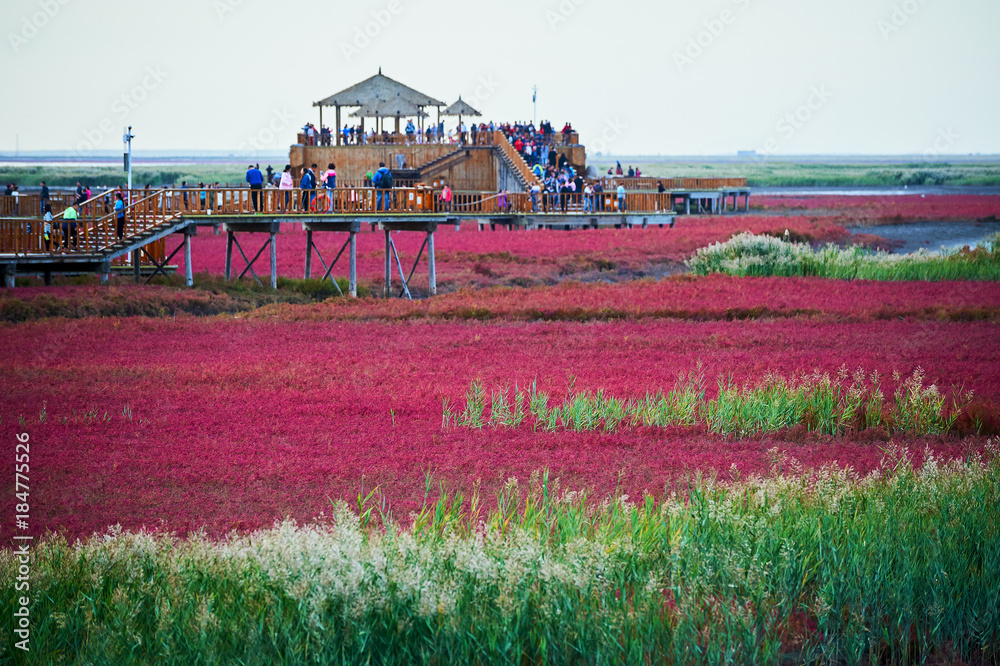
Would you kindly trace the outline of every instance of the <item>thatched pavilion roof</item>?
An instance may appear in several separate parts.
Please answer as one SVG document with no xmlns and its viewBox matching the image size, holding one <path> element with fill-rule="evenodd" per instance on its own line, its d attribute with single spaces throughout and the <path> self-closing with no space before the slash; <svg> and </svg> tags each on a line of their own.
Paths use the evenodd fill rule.
<svg viewBox="0 0 1000 666">
<path fill-rule="evenodd" d="M 380 100 L 399 98 L 415 106 L 445 106 L 446 103 L 415 90 L 383 75 L 380 68 L 378 74 L 324 99 L 314 103 L 314 106 L 335 106 L 358 107 L 367 105 Z"/>
<path fill-rule="evenodd" d="M 478 111 L 462 100 L 461 95 L 457 101 L 442 112 L 442 115 L 453 116 L 481 116 L 482 114 Z"/>
<path fill-rule="evenodd" d="M 364 105 L 349 115 L 354 117 L 429 117 L 418 106 L 404 100 L 400 96 L 393 99 L 378 99 Z"/>
</svg>

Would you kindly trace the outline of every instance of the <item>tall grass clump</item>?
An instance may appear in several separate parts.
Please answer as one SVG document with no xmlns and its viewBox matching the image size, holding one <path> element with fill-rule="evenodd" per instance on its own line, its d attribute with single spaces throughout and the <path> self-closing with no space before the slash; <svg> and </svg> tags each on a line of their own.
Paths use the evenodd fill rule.
<svg viewBox="0 0 1000 666">
<path fill-rule="evenodd" d="M 911 254 L 893 254 L 854 246 L 841 248 L 831 243 L 816 251 L 806 243 L 796 243 L 773 237 L 744 232 L 725 242 L 712 244 L 699 250 L 685 262 L 694 274 L 701 275 L 718 273 L 736 276 L 813 276 L 850 280 L 913 281 L 1000 280 L 1000 252 L 995 241 L 987 239 L 969 250 L 929 252 L 921 249 Z"/>
<path fill-rule="evenodd" d="M 707 399 L 700 367 L 689 375 L 681 375 L 670 392 L 647 393 L 643 398 L 632 399 L 610 396 L 604 390 L 575 392 L 571 387 L 561 404 L 550 408 L 550 396 L 533 383 L 530 393 L 516 399 L 514 411 L 507 403 L 507 388 L 493 391 L 490 417 L 483 417 L 483 386 L 477 379 L 466 394 L 466 407 L 457 425 L 478 428 L 486 426 L 511 428 L 532 420 L 535 430 L 612 431 L 629 427 L 664 427 L 704 425 L 710 433 L 741 437 L 804 426 L 808 431 L 831 435 L 877 430 L 889 434 L 900 433 L 940 435 L 949 432 L 972 400 L 972 394 L 959 389 L 951 391 L 951 400 L 933 384 L 925 386 L 924 371 L 919 367 L 908 377 L 894 376 L 894 401 L 886 402 L 883 378 L 876 372 L 869 375 L 860 367 L 851 375 L 844 366 L 834 377 L 818 372 L 791 377 L 768 374 L 754 384 L 735 385 L 731 379 L 720 380 L 715 398 Z M 442 416 L 445 427 L 453 420 L 452 411 L 446 400 Z M 519 405 L 528 404 L 528 415 Z"/>
<path fill-rule="evenodd" d="M 919 468 L 899 454 L 867 477 L 836 467 L 791 475 L 773 474 L 730 484 L 692 479 L 682 491 L 631 501 L 625 496 L 595 501 L 536 474 L 522 491 L 514 478 L 499 489 L 488 507 L 476 491 L 470 498 L 442 495 L 401 526 L 376 497 L 359 498 L 357 510 L 337 502 L 330 517 L 310 526 L 284 521 L 267 530 L 215 540 L 198 533 L 186 539 L 115 530 L 72 545 L 60 536 L 46 537 L 34 550 L 31 572 L 31 655 L 15 654 L 9 621 L 1 629 L 4 661 L 179 664 L 418 663 L 688 664 L 693 663 L 990 663 L 1000 656 L 1000 465 L 996 442 L 982 456 L 949 463 L 927 456 Z M 18 558 L 8 550 L 0 552 L 0 594 L 7 609 L 16 607 Z"/>
</svg>

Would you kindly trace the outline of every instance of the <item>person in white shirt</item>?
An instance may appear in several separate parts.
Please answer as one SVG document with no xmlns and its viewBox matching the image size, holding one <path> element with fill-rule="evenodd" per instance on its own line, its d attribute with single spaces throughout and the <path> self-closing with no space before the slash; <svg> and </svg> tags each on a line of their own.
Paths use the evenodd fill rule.
<svg viewBox="0 0 1000 666">
<path fill-rule="evenodd" d="M 284 190 L 284 212 L 290 212 L 291 208 L 290 204 L 291 200 L 291 190 L 294 189 L 294 180 L 291 173 L 291 166 L 286 164 L 284 170 L 280 176 L 280 180 L 278 186 L 280 190 Z"/>
<path fill-rule="evenodd" d="M 624 188 L 623 184 L 618 184 L 617 190 L 618 208 L 619 212 L 625 212 L 626 210 L 625 188 Z"/>
<path fill-rule="evenodd" d="M 594 212 L 593 201 L 593 189 L 589 183 L 585 185 L 583 192 L 584 198 L 584 212 Z"/>
<path fill-rule="evenodd" d="M 532 186 L 530 190 L 533 212 L 538 212 L 538 200 L 540 196 L 541 192 L 541 188 L 540 184 L 536 181 Z"/>
</svg>

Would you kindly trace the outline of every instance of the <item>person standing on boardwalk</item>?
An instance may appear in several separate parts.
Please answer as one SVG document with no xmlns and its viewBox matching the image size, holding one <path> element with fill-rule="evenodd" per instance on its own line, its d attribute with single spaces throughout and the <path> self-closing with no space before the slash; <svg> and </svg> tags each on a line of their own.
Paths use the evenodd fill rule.
<svg viewBox="0 0 1000 666">
<path fill-rule="evenodd" d="M 626 208 L 625 189 L 623 184 L 619 183 L 617 188 L 617 192 L 618 208 L 619 212 L 625 212 Z"/>
<path fill-rule="evenodd" d="M 604 197 L 604 189 L 601 181 L 597 180 L 594 184 L 593 188 L 594 202 L 594 212 L 604 212 L 605 208 Z"/>
<path fill-rule="evenodd" d="M 259 212 L 261 191 L 263 187 L 263 176 L 259 169 L 253 165 L 249 165 L 246 174 L 246 182 L 249 183 L 251 191 L 251 201 L 255 213 Z"/>
<path fill-rule="evenodd" d="M 294 189 L 294 180 L 291 174 L 291 166 L 286 164 L 285 168 L 280 177 L 279 185 L 279 189 L 284 191 L 284 198 L 283 209 L 286 213 L 291 211 L 291 194 L 290 190 Z"/>
<path fill-rule="evenodd" d="M 452 195 L 452 190 L 446 182 L 440 194 L 441 210 L 446 211 L 451 211 Z"/>
<path fill-rule="evenodd" d="M 75 207 L 70 204 L 63 213 L 63 221 L 62 225 L 63 237 L 63 247 L 68 249 L 68 245 L 69 237 L 72 236 L 74 249 L 77 247 L 77 223 L 78 215 Z"/>
<path fill-rule="evenodd" d="M 302 191 L 301 212 L 309 212 L 312 193 L 316 186 L 316 179 L 313 169 L 317 167 L 314 163 L 310 168 L 304 168 L 300 181 L 299 186 Z"/>
<path fill-rule="evenodd" d="M 41 181 L 40 203 L 40 207 L 43 212 L 48 204 L 50 203 L 50 194 L 49 189 L 45 181 Z"/>
<path fill-rule="evenodd" d="M 51 245 L 52 223 L 53 217 L 50 203 L 46 203 L 44 207 L 43 226 L 43 240 L 46 251 L 51 251 Z"/>
<path fill-rule="evenodd" d="M 328 212 L 333 212 L 333 191 L 336 186 L 336 181 L 337 175 L 334 163 L 329 163 L 327 171 L 323 174 L 323 183 L 326 190 L 328 201 Z"/>
<path fill-rule="evenodd" d="M 377 211 L 388 211 L 390 196 L 389 191 L 393 186 L 393 177 L 391 173 L 385 166 L 384 162 L 380 162 L 379 168 L 374 175 L 373 182 L 374 186 L 377 190 Z"/>
<path fill-rule="evenodd" d="M 117 238 L 121 240 L 124 236 L 125 226 L 125 207 L 122 193 L 120 191 L 115 194 L 115 199 L 114 209 L 115 213 Z"/>
</svg>

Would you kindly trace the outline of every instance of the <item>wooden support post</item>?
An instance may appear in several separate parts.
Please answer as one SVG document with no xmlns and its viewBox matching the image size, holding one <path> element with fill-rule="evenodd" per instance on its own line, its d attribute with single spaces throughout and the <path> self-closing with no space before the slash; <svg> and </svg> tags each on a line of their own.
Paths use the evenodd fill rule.
<svg viewBox="0 0 1000 666">
<path fill-rule="evenodd" d="M 356 238 L 357 234 L 351 230 L 350 235 L 349 264 L 349 293 L 351 297 L 357 297 L 357 253 Z"/>
<path fill-rule="evenodd" d="M 744 194 L 745 204 L 744 208 L 745 212 L 749 212 L 749 196 L 750 196 L 749 192 L 748 192 Z"/>
<path fill-rule="evenodd" d="M 313 244 L 312 234 L 312 230 L 307 230 L 306 234 L 307 238 L 307 243 L 304 273 L 304 279 L 311 279 L 311 268 Z"/>
<path fill-rule="evenodd" d="M 133 250 L 132 253 L 133 275 L 134 279 L 137 284 L 141 282 L 141 250 Z"/>
<path fill-rule="evenodd" d="M 6 264 L 3 266 L 4 284 L 5 288 L 13 289 L 15 286 L 15 278 L 16 264 Z"/>
<path fill-rule="evenodd" d="M 192 244 L 191 238 L 196 227 L 191 226 L 184 229 L 184 250 L 185 272 L 185 283 L 188 288 L 193 287 L 193 274 L 191 246 Z"/>
<path fill-rule="evenodd" d="M 52 285 L 52 273 L 49 269 L 44 272 L 44 283 L 47 287 Z"/>
<path fill-rule="evenodd" d="M 109 261 L 103 261 L 100 266 L 99 271 L 100 280 L 100 284 L 105 286 L 109 284 L 110 276 L 110 270 L 111 270 Z"/>
<path fill-rule="evenodd" d="M 277 262 L 276 239 L 276 235 L 273 230 L 270 234 L 270 257 L 271 289 L 277 289 Z"/>
<path fill-rule="evenodd" d="M 427 240 L 428 248 L 429 285 L 429 292 L 431 296 L 437 295 L 436 280 L 435 247 L 434 244 L 434 231 L 429 231 Z"/>
<path fill-rule="evenodd" d="M 685 198 L 685 213 L 686 215 L 690 215 L 690 194 L 688 194 Z"/>
<path fill-rule="evenodd" d="M 391 298 L 391 265 L 390 232 L 387 228 L 385 231 L 385 255 L 384 278 L 385 281 L 383 294 L 385 298 Z"/>
<path fill-rule="evenodd" d="M 232 272 L 232 261 L 234 237 L 234 232 L 230 230 L 227 230 L 227 244 L 225 264 L 225 278 L 228 282 L 231 278 Z"/>
</svg>

